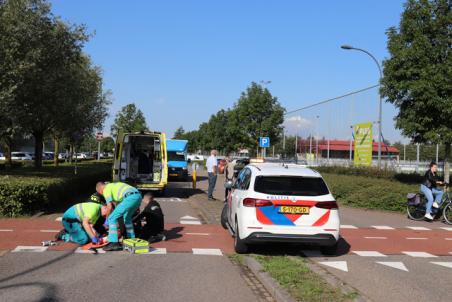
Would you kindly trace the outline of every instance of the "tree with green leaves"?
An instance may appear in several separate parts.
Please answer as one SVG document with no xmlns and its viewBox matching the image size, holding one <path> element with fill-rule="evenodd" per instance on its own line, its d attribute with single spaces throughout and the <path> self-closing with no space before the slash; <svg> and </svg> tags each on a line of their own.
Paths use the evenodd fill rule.
<svg viewBox="0 0 452 302">
<path fill-rule="evenodd" d="M 184 139 L 183 136 L 184 138 L 185 131 L 181 125 L 179 128 L 177 128 L 173 136 L 173 139 Z"/>
<path fill-rule="evenodd" d="M 148 127 L 143 113 L 140 109 L 139 110 L 133 102 L 121 108 L 121 110 L 117 113 L 115 118 L 114 123 L 111 127 L 111 134 L 115 138 L 120 130 L 127 133 L 134 132 L 147 131 Z"/>
<path fill-rule="evenodd" d="M 384 72 L 381 91 L 382 95 L 388 97 L 387 101 L 395 105 L 400 110 L 395 119 L 397 128 L 402 130 L 403 134 L 411 138 L 415 143 L 439 143 L 445 145 L 445 176 L 447 181 L 449 176 L 449 161 L 451 157 L 452 129 L 452 58 L 451 54 L 452 40 L 452 19 L 451 0 L 408 0 L 401 18 L 399 26 L 389 28 L 387 32 L 390 57 L 383 62 Z"/>
<path fill-rule="evenodd" d="M 276 97 L 272 96 L 269 90 L 254 82 L 251 84 L 241 96 L 230 112 L 227 132 L 227 136 L 231 138 L 234 143 L 233 149 L 243 148 L 254 149 L 258 146 L 259 137 L 263 136 L 270 137 L 271 144 L 276 144 L 281 138 L 283 129 L 282 124 L 284 120 L 284 115 L 285 109 L 281 106 Z"/>
<path fill-rule="evenodd" d="M 58 133 L 66 132 L 71 137 L 81 137 L 94 127 L 100 127 L 106 115 L 106 108 L 108 104 L 102 92 L 102 82 L 98 68 L 92 66 L 90 61 L 82 52 L 83 45 L 89 39 L 84 27 L 66 23 L 52 14 L 50 4 L 43 0 L 8 0 L 0 2 L 0 68 L 3 72 L 0 76 L 0 104 L 5 111 L 9 113 L 14 123 L 18 123 L 25 132 L 32 134 L 35 140 L 35 166 L 39 168 L 42 164 L 42 151 L 43 139 L 49 132 Z M 69 109 L 77 114 L 68 114 Z"/>
</svg>

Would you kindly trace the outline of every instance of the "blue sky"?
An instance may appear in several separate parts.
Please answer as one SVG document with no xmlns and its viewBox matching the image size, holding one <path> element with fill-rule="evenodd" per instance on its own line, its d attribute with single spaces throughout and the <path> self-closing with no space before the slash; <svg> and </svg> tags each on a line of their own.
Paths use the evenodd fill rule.
<svg viewBox="0 0 452 302">
<path fill-rule="evenodd" d="M 107 133 L 117 111 L 132 101 L 143 111 L 151 129 L 164 131 L 170 136 L 179 125 L 188 130 L 195 129 L 220 109 L 231 107 L 251 81 L 272 81 L 266 85 L 288 111 L 308 105 L 317 101 L 376 84 L 378 80 L 378 72 L 374 62 L 362 52 L 340 50 L 340 44 L 348 44 L 370 50 L 380 61 L 387 57 L 385 30 L 391 26 L 398 25 L 404 1 L 395 0 L 363 1 L 354 0 L 344 1 L 244 1 L 109 1 L 108 0 L 52 1 L 54 13 L 73 23 L 84 23 L 94 35 L 84 49 L 104 71 L 104 86 L 113 92 L 113 102 L 105 128 Z M 376 89 L 353 98 L 348 98 L 339 103 L 289 116 L 286 124 L 288 133 L 311 133 L 334 138 L 347 138 L 351 123 L 377 121 L 378 95 Z M 385 138 L 392 140 L 401 139 L 400 133 L 394 129 L 393 117 L 397 113 L 391 104 L 383 104 L 383 131 Z"/>
</svg>

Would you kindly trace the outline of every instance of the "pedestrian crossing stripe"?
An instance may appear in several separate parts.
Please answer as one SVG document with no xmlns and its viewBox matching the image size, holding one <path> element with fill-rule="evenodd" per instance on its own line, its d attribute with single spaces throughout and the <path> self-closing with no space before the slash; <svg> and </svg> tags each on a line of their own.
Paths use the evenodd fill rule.
<svg viewBox="0 0 452 302">
<path fill-rule="evenodd" d="M 402 253 L 409 256 L 419 258 L 431 258 L 438 257 L 429 253 L 423 252 L 419 252 L 403 251 Z"/>
<path fill-rule="evenodd" d="M 365 257 L 387 257 L 387 256 L 377 251 L 354 251 L 352 252 L 360 256 Z"/>
<path fill-rule="evenodd" d="M 49 247 L 39 246 L 18 246 L 11 252 L 45 252 L 48 248 Z"/>
</svg>

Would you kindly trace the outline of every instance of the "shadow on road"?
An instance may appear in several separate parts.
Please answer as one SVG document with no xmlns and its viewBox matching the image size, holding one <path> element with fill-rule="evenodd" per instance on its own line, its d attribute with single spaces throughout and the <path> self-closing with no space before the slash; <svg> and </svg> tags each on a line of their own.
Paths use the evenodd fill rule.
<svg viewBox="0 0 452 302">
<path fill-rule="evenodd" d="M 0 291 L 3 290 L 11 289 L 16 288 L 21 288 L 21 290 L 27 290 L 23 287 L 38 287 L 43 289 L 44 291 L 41 297 L 34 297 L 36 298 L 32 301 L 44 301 L 48 302 L 53 301 L 59 301 L 55 294 L 56 294 L 57 287 L 54 285 L 50 283 L 40 282 L 31 282 L 27 283 L 21 283 L 8 285 L 4 286 L 0 286 Z"/>
<path fill-rule="evenodd" d="M 73 250 L 68 251 L 62 255 L 37 266 L 15 274 L 10 276 L 5 277 L 1 279 L 0 278 L 0 283 L 8 281 L 13 279 L 27 274 L 38 270 L 44 267 L 51 265 L 64 259 L 68 257 L 69 256 L 73 255 L 75 249 L 71 249 Z"/>
<path fill-rule="evenodd" d="M 250 246 L 250 249 L 252 253 L 260 255 L 275 256 L 284 256 L 288 255 L 293 256 L 300 256 L 305 257 L 308 253 L 310 257 L 336 257 L 348 254 L 350 250 L 350 244 L 341 236 L 338 242 L 338 248 L 336 254 L 332 255 L 326 255 L 321 253 L 319 247 L 314 245 L 308 245 L 285 243 L 275 243 L 263 245 L 258 244 Z"/>
<path fill-rule="evenodd" d="M 175 227 L 169 230 L 164 230 L 164 233 L 166 237 L 166 241 L 167 241 L 180 238 L 184 235 L 180 234 L 184 229 L 184 227 Z"/>
</svg>

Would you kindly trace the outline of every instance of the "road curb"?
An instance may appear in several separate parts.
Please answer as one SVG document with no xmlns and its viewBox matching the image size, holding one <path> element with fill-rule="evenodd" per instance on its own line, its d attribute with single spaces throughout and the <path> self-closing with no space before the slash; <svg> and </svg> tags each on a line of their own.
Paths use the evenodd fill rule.
<svg viewBox="0 0 452 302">
<path fill-rule="evenodd" d="M 365 296 L 355 288 L 354 288 L 332 274 L 325 269 L 321 267 L 311 259 L 305 256 L 306 262 L 302 262 L 307 265 L 310 270 L 311 270 L 325 280 L 330 286 L 339 288 L 343 294 L 347 295 L 349 294 L 356 293 L 358 296 L 353 299 L 354 302 L 372 302 L 372 300 Z M 300 261 L 294 256 L 288 256 L 288 258 L 296 262 Z"/>
<path fill-rule="evenodd" d="M 296 302 L 296 300 L 290 296 L 290 294 L 284 289 L 266 272 L 264 272 L 263 268 L 259 262 L 250 256 L 246 256 L 244 260 L 244 264 L 249 268 L 258 279 L 265 287 L 267 290 L 274 298 L 278 302 Z"/>
</svg>

